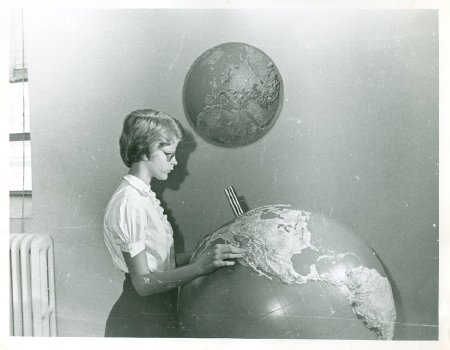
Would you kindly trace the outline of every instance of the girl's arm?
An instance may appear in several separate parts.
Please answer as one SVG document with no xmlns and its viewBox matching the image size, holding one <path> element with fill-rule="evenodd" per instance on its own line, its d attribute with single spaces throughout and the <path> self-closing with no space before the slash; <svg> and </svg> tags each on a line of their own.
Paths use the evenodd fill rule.
<svg viewBox="0 0 450 350">
<path fill-rule="evenodd" d="M 235 264 L 235 261 L 229 260 L 243 257 L 244 250 L 230 245 L 217 244 L 206 251 L 193 262 L 184 266 L 175 269 L 162 272 L 150 272 L 147 263 L 145 250 L 133 257 L 127 252 L 122 252 L 130 274 L 133 285 L 137 293 L 142 296 L 146 296 L 156 294 L 171 289 L 188 282 L 199 276 L 210 273 L 219 268 L 225 266 L 231 266 Z"/>
</svg>

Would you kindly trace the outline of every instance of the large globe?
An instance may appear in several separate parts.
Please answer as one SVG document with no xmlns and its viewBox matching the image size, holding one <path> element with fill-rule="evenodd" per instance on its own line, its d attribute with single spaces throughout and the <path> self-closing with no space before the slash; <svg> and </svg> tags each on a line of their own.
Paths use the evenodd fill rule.
<svg viewBox="0 0 450 350">
<path fill-rule="evenodd" d="M 251 210 L 208 236 L 197 247 L 193 260 L 215 243 L 223 242 L 244 248 L 247 253 L 235 266 L 219 269 L 212 273 L 198 278 L 184 285 L 180 290 L 178 307 L 182 336 L 187 337 L 248 338 L 354 339 L 393 339 L 396 314 L 391 287 L 384 270 L 376 255 L 363 240 L 338 223 L 320 214 L 313 214 L 284 205 L 271 205 Z"/>
<path fill-rule="evenodd" d="M 269 131 L 279 114 L 282 106 L 282 94 L 283 90 L 281 76 L 273 61 L 263 51 L 244 43 L 231 42 L 218 45 L 204 52 L 193 64 L 186 77 L 183 93 L 184 108 L 187 116 L 193 126 L 202 137 L 215 144 L 227 147 L 235 147 L 247 145 L 256 141 Z"/>
</svg>

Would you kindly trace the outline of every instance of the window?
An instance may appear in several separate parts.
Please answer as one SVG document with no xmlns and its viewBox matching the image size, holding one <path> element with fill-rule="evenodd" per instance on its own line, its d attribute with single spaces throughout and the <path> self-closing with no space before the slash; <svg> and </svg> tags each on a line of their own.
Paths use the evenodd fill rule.
<svg viewBox="0 0 450 350">
<path fill-rule="evenodd" d="M 9 140 L 10 168 L 9 188 L 10 192 L 10 219 L 20 219 L 31 218 L 31 196 L 32 192 L 31 169 L 31 141 L 29 111 L 29 103 L 27 65 L 25 49 L 24 20 L 24 15 L 22 10 L 16 10 L 11 12 L 10 45 L 10 67 L 9 88 L 10 92 L 9 117 Z"/>
</svg>

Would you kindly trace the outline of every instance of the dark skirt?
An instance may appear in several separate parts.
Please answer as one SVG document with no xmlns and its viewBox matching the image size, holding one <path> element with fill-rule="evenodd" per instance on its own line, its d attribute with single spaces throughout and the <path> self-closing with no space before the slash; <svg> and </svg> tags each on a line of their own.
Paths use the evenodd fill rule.
<svg viewBox="0 0 450 350">
<path fill-rule="evenodd" d="M 144 297 L 137 294 L 132 284 L 130 275 L 125 273 L 125 280 L 123 284 L 123 291 L 121 295 L 114 305 L 107 319 L 105 331 L 105 337 L 135 337 L 139 338 L 144 337 L 177 337 L 178 333 L 178 325 L 176 313 L 177 297 L 177 288 L 164 292 L 150 296 Z"/>
</svg>

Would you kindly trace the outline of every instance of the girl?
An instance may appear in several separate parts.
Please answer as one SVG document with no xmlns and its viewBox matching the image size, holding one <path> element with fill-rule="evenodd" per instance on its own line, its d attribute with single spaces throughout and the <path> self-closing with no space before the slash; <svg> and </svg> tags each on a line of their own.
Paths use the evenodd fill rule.
<svg viewBox="0 0 450 350">
<path fill-rule="evenodd" d="M 222 266 L 230 266 L 235 264 L 235 259 L 243 256 L 244 250 L 228 245 L 216 245 L 193 262 L 189 263 L 190 254 L 174 254 L 173 232 L 159 201 L 150 187 L 152 178 L 165 181 L 169 174 L 177 164 L 175 154 L 177 146 L 183 135 L 181 124 L 174 118 L 162 112 L 147 109 L 132 112 L 125 119 L 120 140 L 120 152 L 122 160 L 129 169 L 107 205 L 104 218 L 104 237 L 106 245 L 112 257 L 114 265 L 125 273 L 123 292 L 109 314 L 106 325 L 105 336 L 134 337 L 175 337 L 177 326 L 176 313 L 177 287 L 201 275 L 207 274 Z"/>
</svg>

